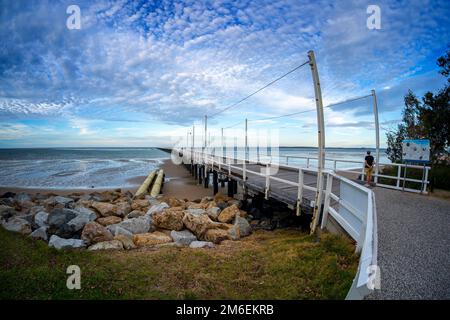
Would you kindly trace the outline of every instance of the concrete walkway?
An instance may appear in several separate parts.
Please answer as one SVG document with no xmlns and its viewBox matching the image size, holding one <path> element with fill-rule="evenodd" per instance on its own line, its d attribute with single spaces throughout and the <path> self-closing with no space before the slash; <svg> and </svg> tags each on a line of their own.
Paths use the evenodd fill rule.
<svg viewBox="0 0 450 320">
<path fill-rule="evenodd" d="M 378 264 L 381 270 L 381 289 L 372 294 L 368 299 L 450 299 L 450 201 L 423 195 L 409 193 L 380 188 L 374 188 L 376 199 L 378 222 Z"/>
</svg>

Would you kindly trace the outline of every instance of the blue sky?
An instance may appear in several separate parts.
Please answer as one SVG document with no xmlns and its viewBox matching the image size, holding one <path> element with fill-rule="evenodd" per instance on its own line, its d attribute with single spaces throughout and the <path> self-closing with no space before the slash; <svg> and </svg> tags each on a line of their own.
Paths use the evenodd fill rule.
<svg viewBox="0 0 450 320">
<path fill-rule="evenodd" d="M 307 50 L 314 50 L 317 58 L 325 105 L 368 93 L 374 88 L 378 93 L 383 146 L 385 142 L 384 131 L 399 121 L 404 95 L 409 88 L 420 95 L 429 90 L 435 91 L 446 82 L 437 72 L 436 59 L 443 54 L 450 42 L 450 1 L 264 1 L 73 1 L 12 1 L 1 1 L 0 14 L 0 147 L 119 146 L 169 146 L 196 124 L 199 133 L 203 114 L 213 114 L 306 60 Z M 238 106 L 210 120 L 208 124 L 211 130 L 219 130 L 246 118 L 255 119 L 314 109 L 314 94 L 309 67 L 306 66 Z M 371 99 L 366 99 L 325 109 L 326 145 L 344 147 L 373 146 L 375 142 Z M 251 128 L 279 129 L 280 145 L 316 146 L 316 112 L 308 112 L 293 118 L 249 123 Z M 66 8 L 73 3 L 81 8 L 81 30 L 69 30 L 66 26 Z M 368 4 L 377 4 L 381 9 L 381 30 L 369 30 L 366 26 Z"/>
</svg>

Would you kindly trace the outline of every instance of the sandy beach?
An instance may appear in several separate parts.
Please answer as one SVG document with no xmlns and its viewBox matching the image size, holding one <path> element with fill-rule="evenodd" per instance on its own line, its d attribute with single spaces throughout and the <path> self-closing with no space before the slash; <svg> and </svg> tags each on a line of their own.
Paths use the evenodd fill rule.
<svg viewBox="0 0 450 320">
<path fill-rule="evenodd" d="M 165 171 L 165 181 L 162 192 L 164 195 L 191 200 L 199 199 L 205 196 L 212 196 L 212 188 L 205 188 L 197 183 L 183 165 L 175 165 L 170 159 L 166 159 L 160 167 Z M 8 187 L 0 187 L 0 194 L 3 194 L 7 192 L 15 192 L 13 193 L 25 192 L 29 194 L 44 194 L 67 195 L 75 193 L 86 194 L 86 193 L 99 192 L 111 190 L 110 188 L 69 188 L 65 189 L 51 188 L 34 188 Z M 121 188 L 122 191 L 129 191 L 133 193 L 137 190 L 140 185 L 145 180 L 146 176 L 139 176 L 135 177 L 130 177 L 127 181 L 135 186 Z M 226 193 L 226 189 L 221 191 Z"/>
</svg>

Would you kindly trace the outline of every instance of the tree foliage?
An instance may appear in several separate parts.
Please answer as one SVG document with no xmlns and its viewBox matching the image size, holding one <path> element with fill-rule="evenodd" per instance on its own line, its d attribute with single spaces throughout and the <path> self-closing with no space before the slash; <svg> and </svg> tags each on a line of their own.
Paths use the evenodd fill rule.
<svg viewBox="0 0 450 320">
<path fill-rule="evenodd" d="M 403 99 L 405 105 L 402 115 L 402 122 L 394 129 L 386 133 L 388 147 L 386 151 L 389 159 L 393 162 L 399 162 L 402 158 L 402 140 L 407 139 L 430 139 L 431 158 L 434 163 L 442 154 L 448 154 L 448 148 L 450 145 L 450 87 L 447 82 L 446 86 L 435 94 L 431 92 L 427 92 L 420 101 L 410 89 Z M 438 58 L 437 63 L 441 70 L 439 71 L 443 76 L 447 77 L 447 81 L 450 82 L 449 76 L 450 72 L 450 48 L 442 57 Z"/>
</svg>

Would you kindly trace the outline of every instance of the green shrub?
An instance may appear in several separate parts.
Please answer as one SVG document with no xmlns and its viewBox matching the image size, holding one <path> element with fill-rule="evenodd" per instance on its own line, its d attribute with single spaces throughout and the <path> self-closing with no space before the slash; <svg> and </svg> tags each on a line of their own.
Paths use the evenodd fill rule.
<svg viewBox="0 0 450 320">
<path fill-rule="evenodd" d="M 446 190 L 450 190 L 450 166 L 444 165 L 433 165 L 432 168 L 430 172 L 430 180 L 432 190 L 434 188 Z"/>
<path fill-rule="evenodd" d="M 429 177 L 430 185 L 429 190 L 433 190 L 435 188 L 447 190 L 450 190 L 450 166 L 442 165 L 433 165 L 429 173 Z M 414 168 L 407 168 L 406 173 L 406 177 L 411 179 L 422 180 L 423 169 Z M 398 167 L 394 166 L 387 166 L 382 169 L 381 172 L 384 175 L 392 176 L 397 178 L 398 171 Z M 420 190 L 421 186 L 421 182 L 417 182 L 405 181 L 405 188 Z M 389 185 L 396 185 L 397 181 L 394 179 L 384 178 L 382 177 L 378 179 L 379 183 Z M 401 168 L 401 177 L 404 177 L 405 168 Z M 403 185 L 403 181 L 400 181 L 400 187 L 404 186 Z"/>
</svg>

